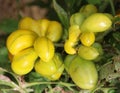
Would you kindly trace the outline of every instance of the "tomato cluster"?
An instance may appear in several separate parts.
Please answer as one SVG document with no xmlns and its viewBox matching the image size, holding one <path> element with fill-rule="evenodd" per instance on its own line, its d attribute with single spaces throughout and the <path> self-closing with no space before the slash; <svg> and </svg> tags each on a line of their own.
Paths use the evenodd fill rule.
<svg viewBox="0 0 120 93">
<path fill-rule="evenodd" d="M 24 75 L 28 73 L 34 68 L 35 68 L 35 71 L 39 73 L 45 77 L 51 80 L 55 80 L 59 79 L 64 69 L 64 66 L 63 61 L 60 54 L 55 52 L 55 49 L 54 42 L 58 42 L 61 38 L 63 30 L 62 31 L 62 27 L 60 23 L 56 21 L 51 21 L 47 19 L 45 19 L 35 20 L 29 17 L 24 17 L 26 18 L 21 19 L 18 25 L 18 30 L 15 31 L 10 34 L 7 39 L 7 42 L 6 42 L 9 53 L 10 57 L 11 61 L 11 67 L 14 72 L 19 75 Z"/>
<path fill-rule="evenodd" d="M 62 26 L 59 22 L 46 19 L 35 20 L 31 18 L 27 17 L 21 19 L 18 26 L 18 30 L 17 30 L 10 34 L 10 35 L 7 40 L 7 47 L 9 51 L 9 54 L 12 55 L 12 59 L 10 55 L 11 65 L 11 67 L 14 72 L 19 75 L 24 75 L 28 73 L 34 68 L 36 72 L 41 74 L 43 76 L 51 80 L 55 80 L 59 79 L 63 72 L 64 68 L 68 73 L 77 86 L 78 86 L 83 89 L 92 89 L 96 86 L 98 79 L 98 75 L 97 70 L 95 66 L 94 61 L 98 60 L 101 55 L 103 54 L 103 50 L 101 44 L 97 42 L 96 41 L 97 34 L 101 32 L 101 33 L 106 31 L 110 29 L 112 24 L 112 17 L 110 14 L 104 13 L 98 13 L 97 8 L 93 5 L 89 4 L 80 8 L 80 11 L 73 14 L 70 18 L 70 26 L 68 30 L 68 38 L 64 41 L 62 41 L 64 49 L 65 53 L 66 56 L 64 60 L 59 52 L 58 54 L 55 50 L 55 43 L 59 41 L 62 38 L 63 34 L 63 30 Z"/>
<path fill-rule="evenodd" d="M 79 11 L 73 14 L 72 15 L 70 18 L 70 26 L 68 30 L 68 38 L 65 42 L 64 47 L 65 52 L 68 54 L 65 59 L 64 64 L 65 62 L 65 68 L 74 82 L 81 88 L 86 89 L 92 89 L 96 86 L 98 79 L 98 75 L 97 70 L 94 63 L 95 62 L 101 59 L 99 57 L 103 55 L 103 51 L 102 47 L 100 43 L 96 41 L 96 38 L 99 33 L 102 33 L 110 29 L 112 25 L 112 15 L 111 15 L 107 13 L 99 13 L 96 7 L 97 6 L 91 5 L 93 4 L 89 4 L 81 7 Z"/>
</svg>

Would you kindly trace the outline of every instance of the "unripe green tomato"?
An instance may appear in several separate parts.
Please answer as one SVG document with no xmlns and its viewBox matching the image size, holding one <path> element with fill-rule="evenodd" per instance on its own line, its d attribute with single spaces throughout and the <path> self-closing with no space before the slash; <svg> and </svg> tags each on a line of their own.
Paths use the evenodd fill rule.
<svg viewBox="0 0 120 93">
<path fill-rule="evenodd" d="M 92 14 L 97 12 L 97 9 L 95 5 L 91 4 L 86 4 L 88 5 L 85 5 L 81 7 L 79 12 L 82 13 L 87 17 L 91 15 Z"/>
<path fill-rule="evenodd" d="M 86 46 L 81 45 L 78 50 L 78 55 L 84 59 L 88 60 L 92 60 L 96 59 L 99 55 L 99 53 L 97 49 L 91 46 L 88 47 Z"/>
<path fill-rule="evenodd" d="M 96 42 L 91 46 L 95 48 L 96 48 L 99 53 L 99 55 L 103 55 L 104 52 L 101 44 L 97 42 Z"/>
<path fill-rule="evenodd" d="M 92 46 L 92 47 L 96 48 L 99 53 L 99 55 L 96 59 L 92 60 L 95 62 L 99 62 L 101 59 L 104 53 L 102 46 L 100 43 L 95 42 Z"/>
<path fill-rule="evenodd" d="M 74 58 L 72 59 L 74 60 L 71 60 L 69 65 L 68 72 L 70 75 L 70 76 L 75 84 L 81 88 L 84 89 L 93 89 L 95 87 L 98 80 L 98 74 L 95 66 L 93 62 L 91 61 L 90 61 L 83 59 L 78 55 Z"/>
<path fill-rule="evenodd" d="M 66 56 L 64 62 L 66 71 L 68 71 L 71 61 L 77 56 L 76 54 L 72 55 L 71 56 L 70 54 Z"/>
<path fill-rule="evenodd" d="M 112 24 L 112 22 L 110 18 L 108 17 L 103 13 L 95 13 L 93 14 L 87 18 L 85 20 L 81 26 L 81 31 L 85 32 L 83 31 L 97 32 L 102 32 L 107 30 L 110 29 L 110 28 Z"/>
<path fill-rule="evenodd" d="M 85 19 L 86 18 L 84 14 L 78 12 L 73 14 L 72 15 L 70 18 L 70 25 L 77 25 L 81 26 L 81 25 Z"/>
</svg>

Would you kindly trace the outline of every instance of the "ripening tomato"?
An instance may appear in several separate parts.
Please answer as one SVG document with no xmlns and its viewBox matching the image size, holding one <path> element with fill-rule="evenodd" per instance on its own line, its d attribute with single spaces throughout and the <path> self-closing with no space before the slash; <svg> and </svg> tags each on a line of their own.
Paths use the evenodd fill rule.
<svg viewBox="0 0 120 93">
<path fill-rule="evenodd" d="M 93 32 L 102 32 L 107 30 L 110 29 L 110 28 L 112 24 L 112 22 L 110 18 L 103 13 L 95 13 L 85 19 L 82 25 L 81 26 L 81 31 L 86 32 L 86 31 Z"/>
<path fill-rule="evenodd" d="M 69 55 L 65 58 L 65 66 L 66 69 L 66 64 L 68 64 L 67 71 L 70 75 L 70 76 L 75 84 L 81 88 L 84 89 L 92 89 L 96 86 L 98 79 L 98 74 L 94 63 L 91 61 L 83 59 L 78 55 L 73 55 L 69 56 Z M 71 60 L 71 56 L 73 56 L 72 58 Z M 66 62 L 68 62 L 70 63 L 66 63 Z"/>
</svg>

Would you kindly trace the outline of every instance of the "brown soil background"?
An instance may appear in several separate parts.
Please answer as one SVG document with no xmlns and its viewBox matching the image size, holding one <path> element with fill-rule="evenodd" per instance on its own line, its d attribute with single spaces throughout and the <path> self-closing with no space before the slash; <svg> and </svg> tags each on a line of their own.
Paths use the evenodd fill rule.
<svg viewBox="0 0 120 93">
<path fill-rule="evenodd" d="M 33 6 L 28 6 L 27 4 L 33 1 L 36 1 L 34 0 L 0 0 L 0 21 L 5 18 L 18 18 L 18 15 L 23 16 L 21 17 L 28 16 L 29 16 L 35 19 L 39 19 L 45 17 L 47 13 L 48 10 L 46 8 L 42 8 L 38 6 L 32 5 Z M 47 0 L 44 0 L 44 2 L 47 2 Z"/>
</svg>

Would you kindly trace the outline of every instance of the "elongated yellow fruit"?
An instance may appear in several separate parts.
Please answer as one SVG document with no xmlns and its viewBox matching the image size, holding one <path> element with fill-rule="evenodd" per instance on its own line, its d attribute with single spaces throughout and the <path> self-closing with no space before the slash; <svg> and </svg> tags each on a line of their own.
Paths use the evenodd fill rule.
<svg viewBox="0 0 120 93">
<path fill-rule="evenodd" d="M 33 48 L 28 48 L 26 49 L 22 51 L 21 51 L 13 57 L 13 60 L 11 64 L 11 69 L 12 67 L 13 72 L 19 75 L 24 75 L 28 73 L 33 69 L 35 61 L 36 60 L 38 56 L 34 50 Z"/>
<path fill-rule="evenodd" d="M 80 39 L 79 38 L 81 31 L 79 27 L 79 25 L 72 25 L 71 27 L 70 25 L 69 32 L 69 40 L 72 42 L 76 42 Z"/>
<path fill-rule="evenodd" d="M 52 59 L 54 55 L 55 49 L 53 42 L 49 39 L 45 37 L 39 37 L 35 40 L 34 47 L 34 48 L 36 52 L 43 61 L 47 62 Z"/>
<path fill-rule="evenodd" d="M 18 28 L 21 29 L 29 30 L 33 31 L 39 35 L 40 37 L 41 35 L 41 30 L 40 32 L 41 28 L 42 27 L 40 27 L 38 22 L 35 20 L 29 17 L 25 17 L 21 19 L 18 25 Z"/>
<path fill-rule="evenodd" d="M 86 18 L 81 26 L 81 31 L 84 32 L 88 31 L 91 32 L 102 32 L 107 30 L 111 28 L 112 24 L 112 22 L 110 18 L 104 14 L 102 13 L 95 13 L 90 16 Z"/>
<path fill-rule="evenodd" d="M 74 47 L 76 44 L 75 43 L 70 41 L 71 40 L 66 40 L 65 44 L 64 45 L 64 49 L 67 54 L 76 54 L 76 49 Z"/>
<path fill-rule="evenodd" d="M 37 34 L 35 32 L 27 30 L 17 30 L 15 31 L 9 35 L 7 39 L 7 44 L 6 42 L 7 46 L 7 47 L 10 53 L 13 55 L 17 54 L 19 52 L 24 49 L 32 46 L 34 42 L 35 38 L 36 40 Z"/>
</svg>

